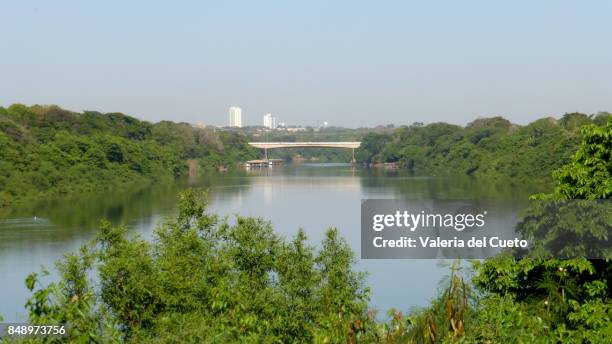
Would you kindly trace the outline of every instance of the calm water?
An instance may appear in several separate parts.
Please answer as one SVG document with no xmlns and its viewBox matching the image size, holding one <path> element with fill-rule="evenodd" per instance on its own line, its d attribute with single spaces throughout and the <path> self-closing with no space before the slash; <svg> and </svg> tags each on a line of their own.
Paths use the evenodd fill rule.
<svg viewBox="0 0 612 344">
<path fill-rule="evenodd" d="M 156 186 L 137 191 L 122 190 L 114 193 L 48 202 L 3 212 L 0 217 L 0 312 L 6 321 L 25 320 L 24 305 L 29 294 L 23 281 L 29 272 L 39 271 L 42 266 L 52 270 L 55 262 L 66 252 L 76 251 L 80 245 L 94 236 L 100 219 L 108 219 L 117 224 L 125 224 L 144 237 L 150 238 L 157 222 L 175 212 L 176 191 L 191 186 L 209 188 L 210 210 L 230 217 L 237 213 L 270 219 L 277 233 L 291 238 L 300 227 L 305 230 L 312 244 L 319 244 L 328 226 L 337 227 L 358 255 L 360 247 L 360 200 L 367 198 L 450 199 L 478 199 L 502 209 L 503 216 L 514 216 L 523 205 L 528 194 L 535 191 L 510 186 L 506 183 L 491 184 L 476 181 L 470 178 L 430 177 L 413 177 L 399 171 L 366 170 L 342 164 L 305 164 L 276 167 L 272 170 L 242 171 L 206 176 L 164 187 Z M 439 281 L 449 272 L 448 267 L 435 260 L 360 260 L 357 268 L 368 273 L 368 284 L 372 289 L 371 306 L 385 312 L 392 307 L 406 310 L 412 307 L 425 305 L 436 293 Z"/>
</svg>

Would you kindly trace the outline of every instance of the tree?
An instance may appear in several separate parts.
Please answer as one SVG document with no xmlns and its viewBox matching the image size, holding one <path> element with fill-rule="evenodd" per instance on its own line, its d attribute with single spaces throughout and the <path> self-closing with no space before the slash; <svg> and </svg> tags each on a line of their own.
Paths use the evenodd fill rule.
<svg viewBox="0 0 612 344">
<path fill-rule="evenodd" d="M 177 216 L 162 223 L 155 232 L 154 240 L 150 243 L 137 236 L 131 237 L 125 227 L 114 227 L 103 221 L 98 236 L 77 255 L 70 255 L 58 265 L 62 274 L 60 282 L 43 286 L 35 273 L 28 277 L 27 284 L 34 293 L 28 304 L 31 321 L 63 324 L 70 328 L 70 339 L 79 342 L 97 341 L 148 342 L 283 342 L 306 343 L 317 341 L 336 343 L 355 342 L 371 334 L 365 330 L 375 321 L 366 313 L 369 291 L 364 285 L 363 274 L 354 271 L 355 256 L 336 229 L 328 230 L 319 252 L 306 244 L 307 238 L 302 230 L 290 243 L 274 233 L 270 223 L 257 218 L 237 217 L 234 224 L 206 212 L 205 196 L 193 190 L 187 190 L 179 194 Z M 97 274 L 96 283 L 87 278 L 92 272 Z"/>
<path fill-rule="evenodd" d="M 560 237 L 567 244 L 568 234 L 573 236 L 574 243 L 579 246 L 578 251 L 568 251 L 574 254 L 586 254 L 590 252 L 579 248 L 592 241 L 592 236 L 600 234 L 603 245 L 598 246 L 603 259 L 572 258 L 567 259 L 533 256 L 531 252 L 521 253 L 524 257 L 513 256 L 511 252 L 475 265 L 477 275 L 474 280 L 477 287 L 489 295 L 486 299 L 502 298 L 519 306 L 511 310 L 513 316 L 517 316 L 518 312 L 525 313 L 534 319 L 544 319 L 537 331 L 544 334 L 547 340 L 579 343 L 588 342 L 596 343 L 599 339 L 609 337 L 612 332 L 612 268 L 610 250 L 610 202 L 569 203 L 562 200 L 584 199 L 588 200 L 609 199 L 612 194 L 610 189 L 612 166 L 611 155 L 612 149 L 612 119 L 604 128 L 591 125 L 582 128 L 582 143 L 571 162 L 553 173 L 557 185 L 553 193 L 546 195 L 535 195 L 539 202 L 527 210 L 526 216 L 517 228 L 520 232 L 536 240 L 535 250 L 539 255 L 543 250 L 549 254 L 569 253 L 567 251 L 555 252 L 550 244 Z M 587 221 L 594 219 L 602 223 L 588 222 L 586 226 L 580 226 L 583 219 Z M 509 327 L 524 325 L 520 322 L 503 325 Z M 481 314 L 489 314 L 490 310 L 485 306 Z M 552 204 L 555 209 L 544 209 L 548 204 Z M 568 213 L 570 218 L 579 223 L 568 221 Z M 589 214 L 581 218 L 576 214 Z M 603 203 L 604 211 L 598 205 Z M 480 319 L 485 322 L 492 319 Z M 589 212 L 584 213 L 586 206 Z"/>
</svg>

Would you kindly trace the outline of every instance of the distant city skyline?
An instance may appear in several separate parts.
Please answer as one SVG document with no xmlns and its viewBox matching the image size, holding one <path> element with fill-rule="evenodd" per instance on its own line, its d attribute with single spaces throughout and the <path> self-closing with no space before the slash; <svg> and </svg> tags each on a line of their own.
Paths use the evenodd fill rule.
<svg viewBox="0 0 612 344">
<path fill-rule="evenodd" d="M 133 1 L 77 2 L 62 0 L 53 1 L 7 1 L 0 6 L 3 16 L 0 26 L 6 50 L 0 57 L 0 107 L 14 103 L 35 104 L 55 104 L 73 111 L 121 112 L 148 121 L 170 120 L 180 122 L 226 125 L 228 107 L 238 103 L 243 111 L 242 125 L 261 125 L 263 113 L 277 114 L 286 124 L 321 125 L 324 121 L 350 128 L 392 123 L 396 125 L 442 121 L 462 125 L 480 117 L 503 116 L 514 123 L 524 124 L 545 116 L 560 117 L 563 113 L 577 111 L 589 114 L 612 110 L 612 28 L 609 24 L 612 2 L 532 1 L 492 2 L 488 1 L 436 2 L 390 1 L 381 3 L 345 1 L 271 2 L 160 2 Z"/>
</svg>

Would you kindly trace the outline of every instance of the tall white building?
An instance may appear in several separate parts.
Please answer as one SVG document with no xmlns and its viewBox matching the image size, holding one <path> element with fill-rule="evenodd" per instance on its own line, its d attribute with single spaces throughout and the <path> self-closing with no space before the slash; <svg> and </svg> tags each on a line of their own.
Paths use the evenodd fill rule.
<svg viewBox="0 0 612 344">
<path fill-rule="evenodd" d="M 263 126 L 267 128 L 274 129 L 276 128 L 276 118 L 271 115 L 273 114 L 268 113 L 263 116 Z"/>
<path fill-rule="evenodd" d="M 229 126 L 232 127 L 242 127 L 242 111 L 240 107 L 230 107 L 229 110 Z"/>
</svg>

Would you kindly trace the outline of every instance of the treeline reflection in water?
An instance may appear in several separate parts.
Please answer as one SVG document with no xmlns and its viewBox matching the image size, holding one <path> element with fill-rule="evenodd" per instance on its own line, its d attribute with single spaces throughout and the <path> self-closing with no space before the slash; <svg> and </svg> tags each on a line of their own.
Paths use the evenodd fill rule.
<svg viewBox="0 0 612 344">
<path fill-rule="evenodd" d="M 12 209 L 4 209 L 0 214 L 0 275 L 4 277 L 3 291 L 0 295 L 0 312 L 6 320 L 18 320 L 17 314 L 23 314 L 23 306 L 28 295 L 23 282 L 28 273 L 38 271 L 41 265 L 51 268 L 64 253 L 77 250 L 79 246 L 94 236 L 102 219 L 106 219 L 117 225 L 126 225 L 135 233 L 149 239 L 155 227 L 163 218 L 174 214 L 178 191 L 188 187 L 208 189 L 211 211 L 230 216 L 237 213 L 265 218 L 272 221 L 275 231 L 287 237 L 293 236 L 300 227 L 304 228 L 313 244 L 320 242 L 326 227 L 336 226 L 359 255 L 359 242 L 360 200 L 366 198 L 440 199 L 471 199 L 498 207 L 508 214 L 514 214 L 525 204 L 528 195 L 541 190 L 542 186 L 514 185 L 506 181 L 485 181 L 467 177 L 413 176 L 401 170 L 365 169 L 347 164 L 289 164 L 284 166 L 255 170 L 238 170 L 222 173 L 203 174 L 199 177 L 179 181 L 171 185 L 152 185 L 147 187 L 119 189 L 93 195 L 83 195 L 25 205 Z M 408 282 L 396 282 L 397 269 L 408 269 L 406 263 L 399 261 L 380 263 L 363 261 L 359 266 L 370 273 L 373 290 L 373 303 L 384 310 L 387 305 L 402 306 L 393 303 L 393 289 L 401 290 Z M 412 298 L 407 298 L 405 302 L 411 304 L 417 299 L 427 300 L 425 284 Z M 414 266 L 421 272 L 431 268 L 432 262 Z M 436 284 L 440 276 L 432 276 L 427 285 Z"/>
</svg>

